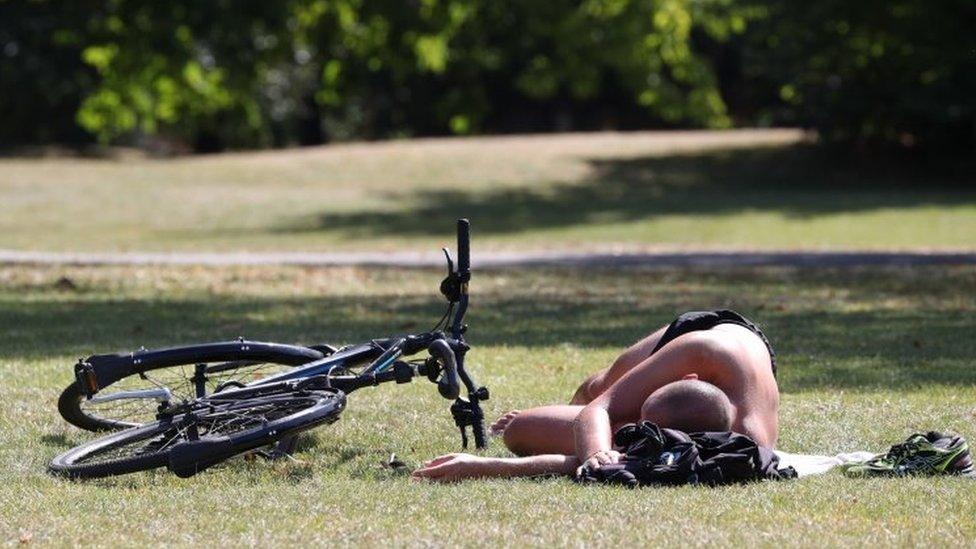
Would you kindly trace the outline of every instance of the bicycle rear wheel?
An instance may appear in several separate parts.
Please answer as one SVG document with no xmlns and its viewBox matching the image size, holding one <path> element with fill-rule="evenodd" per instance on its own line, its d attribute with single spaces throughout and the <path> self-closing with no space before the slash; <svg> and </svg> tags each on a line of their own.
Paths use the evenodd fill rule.
<svg viewBox="0 0 976 549">
<path fill-rule="evenodd" d="M 239 400 L 213 401 L 205 399 L 189 413 L 135 427 L 99 438 L 76 447 L 54 458 L 49 466 L 50 473 L 71 478 L 94 478 L 131 473 L 170 465 L 178 475 L 186 477 L 240 453 L 264 446 L 322 424 L 337 420 L 345 404 L 345 395 L 339 391 L 286 392 L 284 393 Z M 171 463 L 171 453 L 175 450 L 182 450 L 180 463 L 174 468 Z"/>
<path fill-rule="evenodd" d="M 124 374 L 104 387 L 100 387 L 97 394 L 102 397 L 116 393 L 167 388 L 176 401 L 191 401 L 202 396 L 197 392 L 201 387 L 208 395 L 222 387 L 243 385 L 325 356 L 321 351 L 304 347 L 251 342 L 232 342 L 220 344 L 208 344 L 134 353 L 130 355 L 105 355 L 89 357 L 89 361 L 102 361 L 102 367 L 124 370 Z M 58 400 L 58 410 L 66 421 L 84 430 L 97 431 L 126 429 L 152 421 L 155 417 L 159 402 L 151 397 L 125 399 L 103 402 L 89 400 L 76 380 L 63 390 Z M 197 365 L 202 368 L 201 385 L 197 381 Z"/>
</svg>

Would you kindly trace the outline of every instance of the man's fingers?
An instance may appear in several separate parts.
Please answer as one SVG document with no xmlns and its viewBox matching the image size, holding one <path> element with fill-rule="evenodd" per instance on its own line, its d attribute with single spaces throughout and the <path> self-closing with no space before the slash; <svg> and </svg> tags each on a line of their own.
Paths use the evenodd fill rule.
<svg viewBox="0 0 976 549">
<path fill-rule="evenodd" d="M 621 459 L 621 453 L 611 450 L 609 451 L 601 451 L 594 454 L 584 462 L 584 466 L 594 469 L 607 465 L 619 463 Z"/>
<path fill-rule="evenodd" d="M 592 471 L 598 469 L 601 465 L 597 458 L 597 456 L 593 456 L 584 462 L 581 466 L 577 468 L 576 473 L 578 477 L 586 468 Z"/>
<path fill-rule="evenodd" d="M 453 453 L 437 457 L 424 463 L 424 467 L 433 467 L 447 462 L 455 458 L 459 454 Z"/>
<path fill-rule="evenodd" d="M 420 481 L 424 480 L 436 482 L 448 482 L 456 480 L 452 472 L 452 464 L 448 463 L 432 467 L 428 467 L 414 471 L 411 475 L 412 479 Z"/>
<path fill-rule="evenodd" d="M 419 469 L 414 472 L 416 475 L 428 478 L 432 478 L 444 475 L 454 464 L 450 461 L 453 457 L 443 456 L 434 460 L 429 464 Z"/>
<path fill-rule="evenodd" d="M 415 478 L 420 478 L 433 479 L 441 475 L 442 471 L 441 467 L 433 467 L 427 466 L 416 470 L 410 475 Z"/>
</svg>

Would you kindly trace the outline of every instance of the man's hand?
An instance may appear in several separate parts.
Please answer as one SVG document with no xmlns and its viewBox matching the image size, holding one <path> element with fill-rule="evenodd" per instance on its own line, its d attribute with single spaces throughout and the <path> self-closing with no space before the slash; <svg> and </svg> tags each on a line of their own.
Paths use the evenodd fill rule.
<svg viewBox="0 0 976 549">
<path fill-rule="evenodd" d="M 423 466 L 412 473 L 412 478 L 419 481 L 424 479 L 441 482 L 451 482 L 463 479 L 487 476 L 490 468 L 491 458 L 482 457 L 463 453 L 454 453 L 445 455 L 426 462 Z"/>
<path fill-rule="evenodd" d="M 579 476 L 585 467 L 594 470 L 606 465 L 618 463 L 620 462 L 623 456 L 620 452 L 613 450 L 607 450 L 605 451 L 599 451 L 591 455 L 576 471 L 576 475 Z"/>
</svg>

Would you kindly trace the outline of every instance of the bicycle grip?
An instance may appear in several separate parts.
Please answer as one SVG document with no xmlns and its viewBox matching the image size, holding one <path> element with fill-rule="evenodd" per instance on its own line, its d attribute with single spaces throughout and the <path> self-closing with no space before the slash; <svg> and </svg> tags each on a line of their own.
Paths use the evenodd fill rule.
<svg viewBox="0 0 976 549">
<path fill-rule="evenodd" d="M 439 392 L 444 398 L 452 400 L 458 397 L 460 393 L 460 381 L 458 375 L 456 358 L 453 351 L 447 343 L 443 340 L 435 340 L 428 348 L 429 353 L 436 358 L 440 358 L 444 365 L 441 378 L 437 382 Z"/>
<path fill-rule="evenodd" d="M 468 219 L 463 218 L 458 220 L 457 225 L 457 239 L 458 261 L 458 272 L 464 274 L 470 272 L 470 223 Z"/>
</svg>

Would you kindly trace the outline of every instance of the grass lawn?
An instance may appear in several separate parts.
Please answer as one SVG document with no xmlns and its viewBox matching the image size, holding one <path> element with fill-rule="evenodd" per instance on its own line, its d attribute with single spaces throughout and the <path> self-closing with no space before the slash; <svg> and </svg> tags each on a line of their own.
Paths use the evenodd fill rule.
<svg viewBox="0 0 976 549">
<path fill-rule="evenodd" d="M 0 267 L 0 486 L 0 542 L 119 545 L 159 543 L 222 545 L 341 542 L 380 545 L 578 545 L 715 543 L 745 545 L 969 545 L 976 536 L 976 484 L 967 478 L 850 480 L 837 473 L 795 481 L 710 489 L 622 489 L 578 486 L 565 479 L 475 481 L 449 486 L 415 483 L 378 465 L 393 451 L 412 466 L 432 456 L 456 450 L 459 443 L 445 403 L 428 383 L 383 387 L 354 394 L 342 421 L 306 437 L 300 464 L 233 461 L 186 481 L 160 471 L 89 482 L 68 482 L 44 473 L 51 456 L 91 436 L 66 425 L 56 413 L 55 400 L 77 358 L 86 354 L 236 337 L 303 342 L 349 342 L 393 331 L 424 330 L 442 310 L 433 293 L 441 272 L 418 270 L 259 268 L 156 268 Z M 782 392 L 781 449 L 808 452 L 880 450 L 920 429 L 956 430 L 976 442 L 976 374 L 973 370 L 976 267 L 850 270 L 742 269 L 720 272 L 701 270 L 535 270 L 476 272 L 471 313 L 472 371 L 493 390 L 487 413 L 566 400 L 583 375 L 608 363 L 622 347 L 688 308 L 732 306 L 762 323 L 779 352 Z M 104 244 L 113 247 L 158 238 L 149 231 Z M 237 242 L 215 233 L 187 244 Z M 110 212 L 107 219 L 122 220 L 124 213 Z M 85 220 L 87 232 L 101 221 Z M 504 455 L 497 441 L 489 452 Z"/>
<path fill-rule="evenodd" d="M 456 217 L 474 218 L 479 249 L 623 250 L 737 248 L 760 249 L 973 249 L 976 244 L 976 193 L 972 170 L 948 177 L 923 169 L 889 164 L 851 165 L 803 145 L 803 135 L 793 130 L 743 130 L 724 132 L 649 132 L 420 140 L 191 157 L 168 160 L 126 159 L 0 158 L 0 248 L 79 251 L 260 250 L 428 250 L 440 242 Z"/>
</svg>

